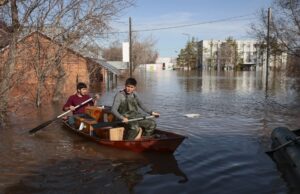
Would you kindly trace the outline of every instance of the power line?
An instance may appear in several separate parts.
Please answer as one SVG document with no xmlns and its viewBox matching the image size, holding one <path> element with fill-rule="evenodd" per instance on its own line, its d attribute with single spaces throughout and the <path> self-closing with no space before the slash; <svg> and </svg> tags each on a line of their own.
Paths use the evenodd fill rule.
<svg viewBox="0 0 300 194">
<path fill-rule="evenodd" d="M 200 22 L 196 23 L 188 24 L 177 25 L 164 27 L 156 28 L 144 29 L 132 30 L 132 32 L 138 32 L 155 31 L 171 29 L 179 28 L 190 27 L 200 25 L 216 23 L 231 21 L 240 21 L 254 19 L 256 18 L 252 17 L 250 18 L 247 16 L 252 16 L 255 14 L 246 14 L 248 15 L 237 16 L 226 18 L 215 20 Z M 124 33 L 128 33 L 128 31 L 120 31 L 116 32 L 109 32 L 104 34 L 111 34 Z M 245 18 L 246 17 L 247 17 L 249 18 Z"/>
<path fill-rule="evenodd" d="M 188 27 L 200 25 L 207 24 L 216 23 L 228 21 L 232 21 L 233 20 L 223 19 L 219 19 L 221 20 L 217 20 L 211 21 L 203 22 L 191 24 L 187 24 L 175 26 L 164 27 L 158 28 L 149 29 L 137 30 L 133 32 L 149 31 L 154 31 L 161 30 L 170 29 L 179 28 Z M 254 18 L 246 18 L 244 19 L 236 20 L 234 21 L 239 21 L 252 19 Z"/>
</svg>

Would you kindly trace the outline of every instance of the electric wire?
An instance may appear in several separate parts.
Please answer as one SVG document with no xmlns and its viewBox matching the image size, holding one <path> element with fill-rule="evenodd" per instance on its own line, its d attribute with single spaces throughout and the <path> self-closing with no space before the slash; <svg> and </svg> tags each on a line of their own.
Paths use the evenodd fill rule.
<svg viewBox="0 0 300 194">
<path fill-rule="evenodd" d="M 199 22 L 195 23 L 187 24 L 183 24 L 171 26 L 162 27 L 154 28 L 142 29 L 132 30 L 132 32 L 138 32 L 155 31 L 171 29 L 182 28 L 196 26 L 200 25 L 216 23 L 232 21 L 241 21 L 255 19 L 255 17 L 248 17 L 250 16 L 254 16 L 254 14 L 245 14 L 247 15 L 236 16 L 220 19 L 219 19 L 208 21 Z M 102 33 L 105 34 L 115 34 L 128 33 L 128 31 L 114 31 L 116 32 L 112 32 Z"/>
</svg>

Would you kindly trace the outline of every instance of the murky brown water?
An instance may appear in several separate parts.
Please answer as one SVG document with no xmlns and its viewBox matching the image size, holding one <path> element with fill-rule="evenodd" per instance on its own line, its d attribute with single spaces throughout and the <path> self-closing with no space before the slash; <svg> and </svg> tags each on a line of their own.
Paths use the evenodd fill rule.
<svg viewBox="0 0 300 194">
<path fill-rule="evenodd" d="M 10 127 L 0 130 L 0 193 L 144 193 L 196 193 L 217 194 L 221 193 L 234 194 L 240 193 L 249 194 L 299 193 L 290 187 L 282 177 L 275 164 L 264 152 L 269 149 L 271 131 L 274 127 L 285 126 L 293 129 L 300 128 L 299 118 L 300 114 L 300 97 L 298 80 L 286 78 L 278 74 L 271 79 L 269 93 L 265 92 L 261 74 L 254 72 L 204 72 L 194 71 L 190 72 L 172 71 L 146 72 L 142 70 L 136 70 L 135 75 L 138 81 L 138 90 L 145 102 L 161 113 L 161 117 L 157 121 L 160 128 L 180 133 L 189 137 L 181 145 L 173 155 L 152 153 L 146 154 L 140 154 L 104 147 L 88 141 L 63 129 L 59 122 L 55 123 L 40 131 L 33 136 L 27 135 L 27 130 L 41 123 L 50 119 L 61 112 L 59 106 L 50 110 L 42 110 L 36 114 L 20 118 L 14 118 Z M 119 86 L 111 91 L 102 92 L 101 104 L 111 105 L 115 93 L 123 87 L 123 80 L 119 80 Z M 183 115 L 194 112 L 201 115 L 197 118 L 188 118 Z"/>
</svg>

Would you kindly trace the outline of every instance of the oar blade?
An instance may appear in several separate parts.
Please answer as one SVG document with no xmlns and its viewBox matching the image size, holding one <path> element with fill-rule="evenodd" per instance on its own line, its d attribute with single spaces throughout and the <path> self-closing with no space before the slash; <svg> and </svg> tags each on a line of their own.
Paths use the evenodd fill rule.
<svg viewBox="0 0 300 194">
<path fill-rule="evenodd" d="M 41 124 L 38 126 L 30 130 L 29 131 L 30 134 L 32 134 L 38 131 L 47 126 L 57 119 L 56 117 L 55 119 L 53 119 Z"/>
</svg>

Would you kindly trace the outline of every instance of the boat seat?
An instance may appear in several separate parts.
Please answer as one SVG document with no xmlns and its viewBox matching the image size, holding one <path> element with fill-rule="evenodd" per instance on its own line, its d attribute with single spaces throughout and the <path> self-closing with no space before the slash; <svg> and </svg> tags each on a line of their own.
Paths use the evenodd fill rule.
<svg viewBox="0 0 300 194">
<path fill-rule="evenodd" d="M 80 115 L 76 115 L 74 116 L 75 120 L 75 128 L 83 132 L 88 134 L 92 134 L 92 125 L 98 122 L 93 118 L 88 115 L 84 115 L 78 116 Z"/>
<path fill-rule="evenodd" d="M 114 141 L 118 141 L 123 140 L 124 128 L 125 127 L 113 127 L 115 128 L 109 127 L 105 127 L 101 128 L 93 128 L 93 134 L 97 137 L 101 139 L 104 139 Z"/>
</svg>

